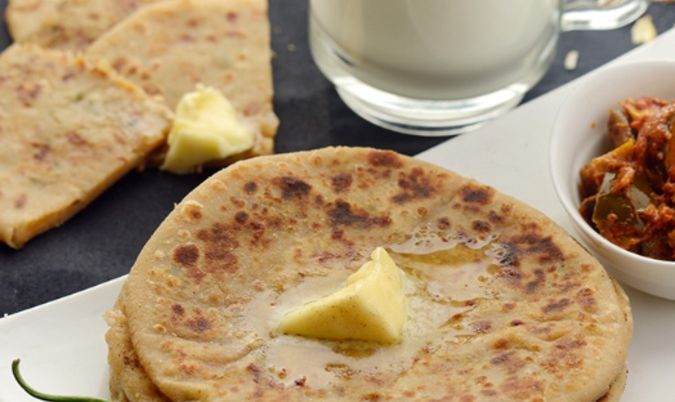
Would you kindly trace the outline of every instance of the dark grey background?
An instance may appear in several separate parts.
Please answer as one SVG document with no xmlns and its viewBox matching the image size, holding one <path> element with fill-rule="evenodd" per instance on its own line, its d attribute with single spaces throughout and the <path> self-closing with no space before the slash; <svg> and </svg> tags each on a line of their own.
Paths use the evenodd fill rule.
<svg viewBox="0 0 675 402">
<path fill-rule="evenodd" d="M 83 211 L 60 227 L 36 238 L 20 251 L 14 251 L 0 244 L 0 317 L 5 313 L 13 313 L 95 285 L 127 273 L 135 258 L 148 237 L 179 200 L 207 176 L 201 175 L 181 177 L 151 170 L 140 173 L 132 172 L 106 192 Z M 272 43 L 276 56 L 273 62 L 275 85 L 275 110 L 281 121 L 276 147 L 276 152 L 287 152 L 340 144 L 387 147 L 411 156 L 445 140 L 437 138 L 423 138 L 400 135 L 374 126 L 360 119 L 343 104 L 332 87 L 314 66 L 308 50 L 306 26 L 307 0 L 270 0 L 270 14 L 272 29 Z M 600 32 L 572 32 L 562 34 L 555 63 L 543 80 L 526 95 L 526 102 L 599 66 L 633 48 L 628 27 L 620 30 Z M 648 11 L 653 17 L 659 33 L 669 29 L 675 21 L 675 5 L 653 4 Z M 561 63 L 567 50 L 577 49 L 580 54 L 578 68 L 572 72 L 564 70 Z M 3 25 L 0 29 L 0 48 L 6 47 L 11 41 Z M 4 10 L 7 0 L 0 0 L 0 9 Z"/>
</svg>

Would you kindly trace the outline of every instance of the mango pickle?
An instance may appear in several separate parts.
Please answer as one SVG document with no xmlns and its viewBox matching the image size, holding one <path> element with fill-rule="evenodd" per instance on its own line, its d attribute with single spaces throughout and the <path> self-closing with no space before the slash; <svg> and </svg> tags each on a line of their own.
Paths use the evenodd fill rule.
<svg viewBox="0 0 675 402">
<path fill-rule="evenodd" d="M 623 166 L 634 158 L 634 147 L 635 143 L 631 138 L 629 140 L 607 153 L 593 159 L 586 165 L 582 168 L 580 173 L 581 179 L 581 189 L 582 197 L 586 197 L 597 193 L 606 173 L 612 171 L 617 171 Z"/>
<path fill-rule="evenodd" d="M 635 135 L 631 129 L 628 114 L 622 109 L 612 109 L 610 111 L 608 123 L 608 134 L 615 147 L 619 146 L 630 140 L 635 140 Z"/>
<path fill-rule="evenodd" d="M 608 152 L 592 159 L 580 170 L 580 213 L 589 224 L 605 238 L 624 249 L 653 258 L 675 261 L 675 102 L 645 97 L 636 99 L 629 98 L 620 103 L 621 108 L 610 110 L 607 126 L 607 132 L 614 148 Z"/>
<path fill-rule="evenodd" d="M 611 172 L 605 174 L 602 184 L 596 198 L 595 207 L 593 211 L 592 220 L 600 234 L 607 238 L 611 241 L 624 247 L 630 247 L 630 237 L 639 236 L 644 226 L 625 192 L 617 194 L 611 192 L 612 181 L 616 178 L 616 174 Z"/>
</svg>

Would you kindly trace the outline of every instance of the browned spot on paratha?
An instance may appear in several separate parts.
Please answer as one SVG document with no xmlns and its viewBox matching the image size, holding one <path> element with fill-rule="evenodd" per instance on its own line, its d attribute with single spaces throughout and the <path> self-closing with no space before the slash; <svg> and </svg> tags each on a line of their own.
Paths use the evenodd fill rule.
<svg viewBox="0 0 675 402">
<path fill-rule="evenodd" d="M 493 210 L 491 210 L 488 214 L 488 220 L 493 223 L 496 224 L 500 224 L 504 222 L 504 217 Z"/>
<path fill-rule="evenodd" d="M 297 178 L 288 176 L 284 176 L 273 180 L 274 183 L 280 188 L 281 192 L 282 198 L 286 200 L 293 199 L 299 199 L 305 197 L 311 191 L 311 186 L 305 182 Z"/>
<path fill-rule="evenodd" d="M 542 310 L 545 314 L 549 314 L 554 312 L 558 312 L 563 310 L 570 305 L 570 300 L 565 298 L 566 299 L 562 299 L 555 301 L 553 301 L 549 303 L 542 308 Z"/>
<path fill-rule="evenodd" d="M 485 186 L 472 185 L 467 185 L 461 188 L 461 196 L 463 201 L 469 203 L 473 203 L 481 205 L 486 205 L 490 203 L 495 192 L 492 188 Z"/>
<path fill-rule="evenodd" d="M 209 321 L 206 318 L 202 317 L 197 317 L 186 321 L 186 325 L 192 330 L 196 332 L 201 333 L 207 331 L 210 327 Z"/>
<path fill-rule="evenodd" d="M 542 287 L 543 287 L 545 280 L 545 274 L 540 268 L 534 271 L 535 278 L 527 283 L 525 289 L 528 294 L 534 293 Z"/>
<path fill-rule="evenodd" d="M 564 259 L 563 253 L 554 242 L 550 236 L 542 236 L 536 233 L 529 233 L 505 239 L 502 243 L 502 254 L 500 258 L 500 264 L 508 266 L 519 266 L 521 258 L 536 257 L 539 263 L 544 263 L 560 261 Z"/>
<path fill-rule="evenodd" d="M 244 211 L 240 211 L 235 214 L 235 221 L 240 224 L 244 224 L 249 218 L 249 214 Z"/>
<path fill-rule="evenodd" d="M 368 162 L 372 165 L 378 167 L 400 168 L 404 165 L 399 155 L 394 152 L 390 151 L 372 150 L 368 155 Z"/>
<path fill-rule="evenodd" d="M 217 274 L 221 272 L 232 273 L 238 271 L 238 259 L 233 253 L 227 250 L 212 247 L 206 249 L 204 261 L 205 259 L 204 270 L 213 274 Z"/>
<path fill-rule="evenodd" d="M 451 225 L 451 223 L 448 217 L 442 217 L 437 219 L 437 225 L 438 229 L 442 230 L 446 230 L 450 229 Z"/>
<path fill-rule="evenodd" d="M 220 223 L 216 223 L 207 229 L 202 229 L 197 232 L 197 237 L 208 245 L 207 246 L 231 249 L 238 247 L 239 243 L 235 238 L 234 234 L 228 226 Z"/>
<path fill-rule="evenodd" d="M 576 300 L 579 305 L 581 305 L 584 310 L 589 313 L 596 313 L 598 308 L 596 299 L 595 299 L 593 290 L 589 288 L 583 288 L 577 293 Z"/>
<path fill-rule="evenodd" d="M 28 198 L 26 194 L 22 193 L 15 199 L 14 204 L 14 208 L 17 209 L 22 209 L 26 205 Z"/>
<path fill-rule="evenodd" d="M 248 194 L 253 194 L 255 193 L 257 189 L 257 185 L 255 182 L 251 181 L 244 183 L 244 191 Z"/>
<path fill-rule="evenodd" d="M 193 244 L 184 244 L 176 247 L 173 252 L 173 260 L 187 271 L 189 277 L 198 283 L 206 275 L 198 268 L 197 264 L 200 254 L 199 248 Z"/>
<path fill-rule="evenodd" d="M 477 232 L 482 233 L 487 233 L 491 231 L 492 227 L 489 223 L 482 220 L 475 220 L 472 224 L 472 229 Z"/>
<path fill-rule="evenodd" d="M 238 270 L 237 258 L 231 251 L 239 247 L 239 243 L 236 239 L 235 233 L 237 229 L 225 224 L 216 223 L 207 229 L 202 229 L 197 232 L 197 238 L 204 242 L 204 253 L 203 270 L 211 274 L 232 273 Z"/>
<path fill-rule="evenodd" d="M 178 304 L 174 304 L 172 307 L 173 312 L 176 317 L 183 317 L 185 313 L 185 310 L 182 305 Z"/>
<path fill-rule="evenodd" d="M 587 345 L 587 343 L 582 337 L 577 337 L 572 339 L 568 338 L 564 338 L 556 342 L 553 349 L 548 354 L 548 359 L 542 362 L 541 366 L 548 372 L 554 374 L 567 372 L 569 370 L 578 369 L 583 366 L 584 362 L 579 350 Z"/>
<path fill-rule="evenodd" d="M 474 333 L 479 334 L 484 334 L 489 332 L 492 328 L 492 323 L 486 320 L 482 320 L 472 323 L 472 326 L 471 324 Z"/>
<path fill-rule="evenodd" d="M 199 257 L 199 250 L 197 246 L 193 244 L 188 244 L 179 246 L 174 249 L 174 261 L 183 266 L 186 267 L 195 265 Z"/>
<path fill-rule="evenodd" d="M 333 206 L 332 205 L 328 211 L 328 215 L 333 226 L 355 226 L 361 228 L 368 228 L 372 226 L 386 226 L 391 224 L 391 219 L 388 215 L 378 216 L 372 216 L 366 211 L 353 206 L 349 203 L 342 200 L 337 200 Z"/>
<path fill-rule="evenodd" d="M 517 356 L 517 351 L 510 351 L 505 353 L 500 354 L 490 360 L 490 364 L 504 368 L 508 374 L 514 374 L 526 365 L 525 361 Z"/>
<path fill-rule="evenodd" d="M 342 192 L 348 189 L 351 185 L 353 181 L 353 176 L 349 173 L 342 173 L 332 177 L 331 180 L 332 187 L 335 192 L 338 193 Z"/>
<path fill-rule="evenodd" d="M 432 182 L 427 172 L 421 168 L 414 168 L 409 174 L 401 173 L 398 180 L 398 185 L 402 191 L 391 198 L 394 203 L 401 204 L 414 200 L 423 199 L 431 197 L 437 190 L 436 186 Z"/>
<path fill-rule="evenodd" d="M 33 145 L 36 150 L 34 154 L 33 153 L 33 158 L 39 161 L 43 161 L 47 156 L 51 150 L 51 147 L 47 144 L 33 144 Z"/>
<path fill-rule="evenodd" d="M 500 389 L 504 394 L 513 399 L 523 401 L 543 394 L 544 388 L 541 382 L 535 378 L 527 377 L 511 376 L 500 387 Z"/>
<path fill-rule="evenodd" d="M 187 222 L 193 223 L 197 223 L 202 219 L 203 215 L 201 209 L 202 209 L 200 205 L 190 204 L 186 204 L 181 211 L 182 215 Z"/>
</svg>

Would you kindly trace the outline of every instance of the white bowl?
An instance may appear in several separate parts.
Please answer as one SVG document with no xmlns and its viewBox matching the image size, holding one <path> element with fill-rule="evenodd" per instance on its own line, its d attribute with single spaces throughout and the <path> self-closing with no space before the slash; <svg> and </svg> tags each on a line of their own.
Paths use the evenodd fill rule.
<svg viewBox="0 0 675 402">
<path fill-rule="evenodd" d="M 675 61 L 647 61 L 632 63 L 606 68 L 581 82 L 561 107 L 554 125 L 550 148 L 550 165 L 554 188 L 564 208 L 571 218 L 584 243 L 607 269 L 620 281 L 642 291 L 675 301 L 675 262 L 662 261 L 642 256 L 625 250 L 608 241 L 587 224 L 577 209 L 580 203 L 578 191 L 580 168 L 593 157 L 604 153 L 611 149 L 606 126 L 610 108 L 616 107 L 618 102 L 628 97 L 653 96 L 671 100 L 675 99 Z"/>
</svg>

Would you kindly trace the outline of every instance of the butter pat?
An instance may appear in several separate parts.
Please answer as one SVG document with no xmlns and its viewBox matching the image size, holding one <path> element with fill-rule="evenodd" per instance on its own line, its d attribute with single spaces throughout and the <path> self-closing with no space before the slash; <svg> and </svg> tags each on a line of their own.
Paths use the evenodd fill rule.
<svg viewBox="0 0 675 402">
<path fill-rule="evenodd" d="M 278 329 L 283 333 L 323 339 L 340 340 L 347 339 L 373 341 L 388 344 L 400 342 L 403 336 L 406 319 L 406 305 L 401 274 L 395 263 L 383 248 L 379 247 L 373 251 L 370 260 L 348 278 L 346 287 L 326 297 L 313 301 L 287 313 L 282 319 Z"/>
<path fill-rule="evenodd" d="M 204 86 L 198 86 L 197 90 L 184 95 L 177 106 L 175 118 L 172 129 L 168 137 L 169 149 L 161 169 L 176 173 L 187 173 L 199 170 L 204 163 L 225 158 L 229 156 L 243 152 L 253 147 L 255 139 L 254 133 L 239 120 L 232 104 L 216 89 Z"/>
</svg>

